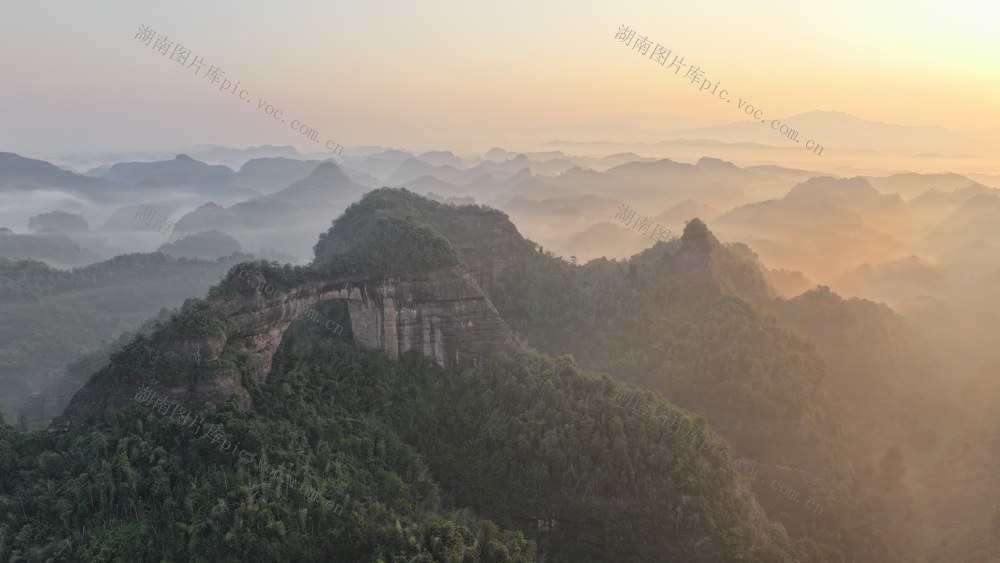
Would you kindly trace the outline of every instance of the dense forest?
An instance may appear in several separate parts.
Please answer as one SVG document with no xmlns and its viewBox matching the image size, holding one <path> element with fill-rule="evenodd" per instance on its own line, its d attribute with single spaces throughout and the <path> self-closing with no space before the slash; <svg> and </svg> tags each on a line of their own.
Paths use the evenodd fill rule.
<svg viewBox="0 0 1000 563">
<path fill-rule="evenodd" d="M 526 346 L 554 355 L 570 353 L 584 366 L 658 392 L 671 401 L 701 415 L 734 446 L 736 452 L 766 470 L 767 478 L 753 483 L 754 491 L 771 516 L 784 524 L 794 538 L 817 543 L 812 560 L 851 560 L 908 561 L 915 552 L 913 505 L 897 485 L 901 467 L 896 449 L 884 445 L 901 436 L 899 430 L 888 430 L 883 440 L 870 433 L 858 441 L 847 432 L 858 430 L 858 410 L 879 411 L 879 398 L 896 393 L 902 408 L 928 407 L 929 388 L 903 389 L 927 371 L 914 368 L 919 345 L 873 304 L 834 323 L 830 306 L 805 295 L 791 304 L 778 299 L 754 253 L 742 245 L 721 245 L 701 220 L 690 220 L 682 239 L 660 243 L 625 262 L 600 259 L 575 266 L 526 240 L 497 242 L 495 222 L 471 238 L 465 238 L 469 211 L 428 201 L 400 190 L 381 190 L 377 197 L 348 209 L 329 232 L 375 214 L 426 222 L 440 233 L 457 233 L 447 238 L 468 263 L 481 262 L 484 248 L 505 250 L 493 259 L 504 265 L 486 286 L 492 301 Z M 869 377 L 845 377 L 860 360 L 846 367 L 836 361 L 832 366 L 813 344 L 806 326 L 829 335 L 848 335 L 871 342 L 863 347 Z M 361 243 L 344 231 L 337 239 L 342 254 Z M 828 337 L 819 340 L 835 359 L 849 344 L 828 347 Z M 792 501 L 779 491 L 786 486 L 811 503 Z M 852 408 L 852 401 L 868 392 L 867 409 Z M 879 345 L 896 337 L 910 341 L 892 346 Z M 877 449 L 873 462 L 864 456 Z"/>
<path fill-rule="evenodd" d="M 520 237 L 504 214 L 485 208 L 437 203 L 400 189 L 373 191 L 338 218 L 316 245 L 316 260 L 308 267 L 261 261 L 233 264 L 203 299 L 191 299 L 70 366 L 73 375 L 91 374 L 85 395 L 118 404 L 121 389 L 144 386 L 101 418 L 44 432 L 5 424 L 0 430 L 0 560 L 535 561 L 712 561 L 907 562 L 924 560 L 917 553 L 987 555 L 996 548 L 981 541 L 1000 528 L 996 478 L 987 462 L 1000 451 L 996 425 L 983 424 L 979 452 L 932 429 L 949 412 L 928 382 L 921 342 L 890 309 L 872 302 L 842 299 L 822 286 L 793 300 L 780 299 L 749 247 L 721 244 L 703 221 L 691 220 L 680 239 L 662 242 L 626 261 L 600 260 L 575 265 Z M 359 276 L 377 283 L 390 277 L 445 268 L 473 274 L 520 343 L 520 352 L 494 355 L 472 367 L 441 367 L 417 352 L 405 352 L 397 362 L 353 342 L 348 301 L 324 301 L 315 315 L 349 327 L 345 338 L 302 316 L 285 331 L 264 380 L 250 377 L 250 349 L 233 345 L 205 364 L 182 354 L 174 343 L 210 342 L 231 327 L 225 313 L 245 304 L 290 299 L 311 283 Z M 986 523 L 962 514 L 932 514 L 914 503 L 907 479 L 912 456 L 922 451 L 937 472 L 920 475 L 949 482 L 937 494 L 967 496 L 980 512 L 998 515 Z M 233 373 L 246 393 L 224 401 L 166 403 L 153 392 L 191 386 Z M 9 266 L 9 284 L 37 275 L 46 294 L 57 295 L 108 273 L 101 268 L 81 279 L 27 263 Z M 927 415 L 919 424 L 882 424 L 914 408 Z M 969 528 L 943 538 L 929 531 L 950 519 Z M 859 439 L 851 435 L 866 425 L 879 426 Z M 849 348 L 860 356 L 839 358 Z"/>
<path fill-rule="evenodd" d="M 617 400 L 626 389 L 606 376 L 581 372 L 570 357 L 557 360 L 533 354 L 497 358 L 475 370 L 446 372 L 414 354 L 395 364 L 374 352 L 361 351 L 301 320 L 286 337 L 266 384 L 251 387 L 255 407 L 249 411 L 234 405 L 185 405 L 191 414 L 164 413 L 140 400 L 105 421 L 71 433 L 27 432 L 4 426 L 0 458 L 5 516 L 0 531 L 0 556 L 11 562 L 63 557 L 75 552 L 85 561 L 128 560 L 318 560 L 533 561 L 548 553 L 548 560 L 724 560 L 750 556 L 763 561 L 791 561 L 789 544 L 780 526 L 770 525 L 736 472 L 666 427 L 653 431 L 650 412 L 641 412 Z M 208 427 L 242 450 L 239 458 L 222 450 Z M 555 521 L 556 533 L 539 533 L 536 522 L 540 517 Z M 647 394 L 663 411 L 694 417 Z"/>
</svg>

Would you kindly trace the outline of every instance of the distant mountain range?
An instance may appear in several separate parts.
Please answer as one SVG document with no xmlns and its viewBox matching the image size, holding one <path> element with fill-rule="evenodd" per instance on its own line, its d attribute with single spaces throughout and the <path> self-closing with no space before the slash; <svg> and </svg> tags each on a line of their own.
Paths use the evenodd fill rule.
<svg viewBox="0 0 1000 563">
<path fill-rule="evenodd" d="M 773 267 L 799 270 L 810 279 L 830 279 L 866 263 L 876 264 L 915 255 L 928 259 L 980 239 L 991 244 L 1000 243 L 990 226 L 989 212 L 973 220 L 975 204 L 945 225 L 928 224 L 923 218 L 941 209 L 953 214 L 972 195 L 994 195 L 994 190 L 958 173 L 867 175 L 846 179 L 794 167 L 770 165 L 741 166 L 717 157 L 702 157 L 693 163 L 622 152 L 602 157 L 578 156 L 555 150 L 519 154 L 496 146 L 480 156 L 461 156 L 449 151 L 412 151 L 371 147 L 335 159 L 311 160 L 281 147 L 222 148 L 202 147 L 202 154 L 237 156 L 276 153 L 292 155 L 250 158 L 236 169 L 179 154 L 165 160 L 121 162 L 77 174 L 45 162 L 9 153 L 0 156 L 0 194 L 14 190 L 49 190 L 69 192 L 88 201 L 89 206 L 73 201 L 24 214 L 29 217 L 58 210 L 72 212 L 99 228 L 77 241 L 105 258 L 123 252 L 129 243 L 118 236 L 105 242 L 105 233 L 130 231 L 153 236 L 153 230 L 134 221 L 136 205 L 150 205 L 164 221 L 168 218 L 191 232 L 221 230 L 248 249 L 267 247 L 296 256 L 308 252 L 310 235 L 365 192 L 384 186 L 404 187 L 421 194 L 492 205 L 510 214 L 523 230 L 558 253 L 583 259 L 629 256 L 652 242 L 611 222 L 616 208 L 624 205 L 678 233 L 690 215 L 712 220 L 717 233 L 726 240 L 748 242 Z M 853 123 L 853 117 L 833 112 L 803 114 L 815 123 Z M 882 229 L 881 223 L 897 212 L 906 217 L 904 224 Z M 800 226 L 830 225 L 822 238 L 809 228 L 799 237 Z M 157 238 L 129 251 L 155 249 L 166 241 Z M 116 208 L 94 214 L 93 207 L 110 203 Z M 17 256 L 45 260 L 45 254 Z M 808 263 L 824 269 L 810 271 Z"/>
<path fill-rule="evenodd" d="M 114 184 L 106 179 L 88 177 L 65 170 L 45 161 L 27 158 L 13 153 L 0 152 L 0 191 L 16 190 L 65 189 L 84 194 L 88 194 L 115 188 Z"/>
<path fill-rule="evenodd" d="M 798 130 L 801 143 L 810 139 L 826 147 L 850 151 L 871 150 L 889 153 L 911 153 L 932 152 L 942 154 L 955 154 L 969 152 L 980 152 L 984 149 L 983 142 L 958 135 L 938 126 L 908 126 L 872 121 L 837 111 L 811 111 L 803 114 L 779 118 L 778 122 Z M 664 135 L 677 139 L 703 139 L 734 143 L 756 143 L 780 146 L 791 141 L 786 140 L 769 126 L 772 118 L 765 123 L 755 120 L 748 120 L 722 125 L 683 129 L 668 132 Z"/>
<path fill-rule="evenodd" d="M 938 162 L 937 169 L 953 166 L 973 166 L 981 170 L 996 170 L 988 159 L 1000 155 L 1000 145 L 967 137 L 938 126 L 914 126 L 877 122 L 837 111 L 811 111 L 791 116 L 764 116 L 764 121 L 748 118 L 723 124 L 705 124 L 693 126 L 670 127 L 671 120 L 661 120 L 669 126 L 658 129 L 655 137 L 635 135 L 632 128 L 624 125 L 600 135 L 579 136 L 565 135 L 539 145 L 543 149 L 556 149 L 577 154 L 604 154 L 617 151 L 672 158 L 694 158 L 711 155 L 748 162 L 775 162 L 794 163 L 829 172 L 835 171 L 834 167 L 849 164 L 854 167 L 854 173 L 883 166 L 905 166 L 877 159 L 878 155 L 891 155 L 908 159 L 906 165 L 913 171 L 919 163 Z M 798 142 L 786 138 L 777 130 L 770 128 L 773 118 L 797 131 Z M 809 139 L 823 147 L 821 160 L 804 148 Z"/>
</svg>

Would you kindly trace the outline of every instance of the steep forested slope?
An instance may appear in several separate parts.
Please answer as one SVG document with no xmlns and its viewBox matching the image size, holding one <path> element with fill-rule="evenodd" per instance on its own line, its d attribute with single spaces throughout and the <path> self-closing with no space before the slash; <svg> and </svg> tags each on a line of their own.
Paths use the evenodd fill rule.
<svg viewBox="0 0 1000 563">
<path fill-rule="evenodd" d="M 229 404 L 185 405 L 197 422 L 185 421 L 188 415 L 137 402 L 105 421 L 67 433 L 19 432 L 4 426 L 0 443 L 0 500 L 5 506 L 0 532 L 0 557 L 16 561 L 50 557 L 60 560 L 161 560 L 373 560 L 534 561 L 543 550 L 551 561 L 613 560 L 656 561 L 722 560 L 749 557 L 763 561 L 790 561 L 783 532 L 768 522 L 740 476 L 674 431 L 652 429 L 651 416 L 614 400 L 624 390 L 610 379 L 581 373 L 567 360 L 555 361 L 540 356 L 498 357 L 473 371 L 447 372 L 412 354 L 398 364 L 332 337 L 320 338 L 314 324 L 299 322 L 286 339 L 266 383 L 251 384 L 252 410 Z M 662 412 L 690 416 L 650 397 Z M 554 531 L 539 532 L 538 519 L 547 519 Z M 514 529 L 540 542 L 537 547 Z"/>
</svg>

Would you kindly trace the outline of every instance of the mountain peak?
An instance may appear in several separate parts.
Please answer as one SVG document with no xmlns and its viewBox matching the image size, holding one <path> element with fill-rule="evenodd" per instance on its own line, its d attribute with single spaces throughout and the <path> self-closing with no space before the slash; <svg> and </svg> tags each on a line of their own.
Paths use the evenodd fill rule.
<svg viewBox="0 0 1000 563">
<path fill-rule="evenodd" d="M 705 168 L 725 170 L 734 170 L 739 171 L 741 169 L 731 162 L 713 157 L 702 157 L 697 161 L 696 166 L 700 168 Z"/>
<path fill-rule="evenodd" d="M 706 254 L 721 246 L 720 242 L 709 229 L 707 225 L 699 218 L 694 218 L 687 222 L 684 232 L 681 238 L 682 246 L 682 251 L 688 251 Z"/>
<path fill-rule="evenodd" d="M 262 198 L 264 200 L 282 200 L 295 203 L 312 205 L 328 203 L 334 199 L 347 197 L 356 191 L 357 187 L 354 183 L 340 168 L 333 160 L 327 160 L 318 164 L 307 177 L 297 181 L 280 191 Z"/>
<path fill-rule="evenodd" d="M 494 209 L 476 205 L 450 205 L 437 202 L 403 188 L 381 188 L 369 192 L 337 218 L 330 229 L 321 235 L 315 247 L 315 263 L 325 263 L 337 256 L 365 246 L 370 235 L 381 227 L 377 224 L 383 219 L 391 219 L 427 228 L 443 237 L 476 273 L 494 272 L 483 279 L 491 279 L 509 260 L 512 253 L 524 247 L 525 241 L 505 213 Z"/>
<path fill-rule="evenodd" d="M 674 256 L 677 271 L 688 284 L 693 287 L 713 286 L 740 297 L 749 302 L 756 303 L 764 302 L 773 297 L 775 293 L 766 280 L 758 257 L 745 245 L 735 244 L 723 245 L 700 218 L 694 218 L 687 222 L 681 239 L 681 248 Z"/>
<path fill-rule="evenodd" d="M 326 175 L 336 173 L 343 174 L 338 165 L 332 160 L 328 159 L 318 164 L 310 176 Z"/>
<path fill-rule="evenodd" d="M 841 200 L 850 199 L 869 201 L 882 197 L 878 190 L 866 179 L 862 177 L 844 178 L 837 178 L 829 176 L 815 176 L 794 186 L 786 195 L 786 199 L 827 201 L 833 199 Z"/>
</svg>

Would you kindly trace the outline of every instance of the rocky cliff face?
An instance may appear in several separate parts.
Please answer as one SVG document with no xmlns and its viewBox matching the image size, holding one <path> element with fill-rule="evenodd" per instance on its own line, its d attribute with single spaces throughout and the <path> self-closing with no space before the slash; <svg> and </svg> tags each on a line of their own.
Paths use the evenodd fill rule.
<svg viewBox="0 0 1000 563">
<path fill-rule="evenodd" d="M 188 380 L 166 385 L 156 385 L 158 393 L 175 402 L 194 401 L 223 401 L 233 397 L 247 404 L 250 398 L 243 384 L 244 375 L 260 383 L 269 373 L 273 356 L 289 326 L 318 303 L 333 299 L 346 299 L 356 345 L 381 350 L 394 359 L 408 350 L 417 350 L 442 367 L 473 366 L 494 352 L 510 352 L 516 349 L 509 328 L 466 267 L 453 267 L 380 279 L 344 277 L 302 283 L 289 288 L 268 280 L 258 271 L 239 267 L 227 283 L 247 285 L 253 292 L 236 298 L 209 299 L 200 314 L 220 320 L 219 328 L 206 330 L 202 337 L 178 339 L 154 335 L 150 365 L 164 357 L 187 366 Z M 117 366 L 112 365 L 96 375 L 73 399 L 63 415 L 54 420 L 50 428 L 68 428 L 89 419 L 107 415 L 127 405 L 141 386 L 154 383 L 115 373 Z M 169 325 L 161 334 L 172 334 Z"/>
<path fill-rule="evenodd" d="M 283 278 L 285 270 L 260 264 L 239 266 L 207 300 L 197 300 L 185 305 L 185 310 L 146 341 L 137 341 L 92 378 L 50 427 L 63 428 L 106 415 L 129 403 L 141 385 L 149 385 L 172 402 L 237 400 L 249 405 L 248 380 L 262 382 L 271 370 L 272 359 L 290 325 L 301 316 L 315 314 L 314 305 L 333 299 L 346 300 L 355 344 L 380 351 L 394 359 L 414 349 L 442 367 L 473 366 L 494 352 L 513 352 L 516 348 L 509 328 L 487 296 L 494 277 L 529 246 L 503 212 L 477 206 L 446 206 L 409 192 L 385 188 L 371 192 L 347 210 L 317 242 L 314 266 L 297 272 L 295 282 Z M 322 175 L 341 174 L 334 164 L 318 166 L 316 186 L 337 184 Z"/>
</svg>

